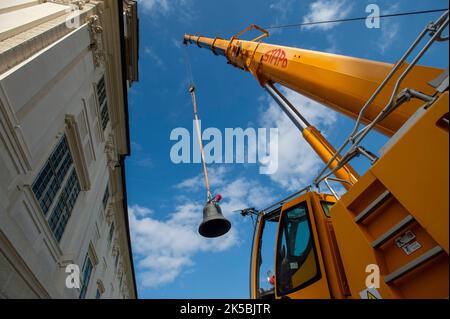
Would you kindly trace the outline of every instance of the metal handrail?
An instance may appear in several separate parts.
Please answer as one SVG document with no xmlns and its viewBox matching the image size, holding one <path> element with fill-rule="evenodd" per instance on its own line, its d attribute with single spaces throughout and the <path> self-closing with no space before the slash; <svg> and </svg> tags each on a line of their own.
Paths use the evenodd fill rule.
<svg viewBox="0 0 450 319">
<path fill-rule="evenodd" d="M 264 214 L 268 213 L 274 209 L 272 208 L 277 208 L 283 204 L 288 200 L 307 191 L 311 189 L 311 185 L 305 187 L 298 191 L 279 201 L 259 211 L 259 214 L 265 215 Z"/>
<path fill-rule="evenodd" d="M 317 185 L 332 174 L 339 169 L 355 156 L 354 153 L 362 140 L 372 130 L 375 125 L 381 121 L 388 115 L 398 106 L 394 102 L 395 97 L 403 80 L 406 76 L 422 57 L 433 43 L 441 38 L 441 34 L 449 23 L 449 11 L 446 11 L 436 22 L 428 24 L 398 62 L 393 67 L 389 73 L 360 111 L 353 130 L 345 141 L 328 162 L 315 179 L 313 183 Z M 415 57 L 411 63 L 400 76 L 397 81 L 389 101 L 383 109 L 373 121 L 357 132 L 361 123 L 362 117 L 366 110 L 379 94 L 398 69 L 399 69 L 428 32 L 431 32 L 432 37 Z M 325 175 L 324 174 L 335 160 L 339 163 L 331 171 Z M 341 153 L 351 141 L 352 145 L 347 151 L 343 157 Z M 340 156 L 340 160 L 336 159 Z"/>
<path fill-rule="evenodd" d="M 352 186 L 354 185 L 350 182 L 350 181 L 338 178 L 337 178 L 328 177 L 323 180 L 325 184 L 335 198 L 338 200 L 340 199 L 340 197 L 337 193 L 332 187 L 329 183 L 329 181 L 334 181 L 344 183 L 346 183 Z"/>
</svg>

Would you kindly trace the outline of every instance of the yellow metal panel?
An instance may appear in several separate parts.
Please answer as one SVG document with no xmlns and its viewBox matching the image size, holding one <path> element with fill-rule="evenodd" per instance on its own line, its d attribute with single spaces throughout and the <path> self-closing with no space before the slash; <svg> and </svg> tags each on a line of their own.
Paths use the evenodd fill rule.
<svg viewBox="0 0 450 319">
<path fill-rule="evenodd" d="M 380 293 L 383 298 L 448 298 L 448 225 L 449 198 L 448 194 L 449 176 L 448 165 L 449 161 L 448 128 L 438 124 L 443 116 L 448 113 L 448 92 L 446 92 L 414 123 L 399 136 L 394 136 L 393 144 L 368 172 L 362 176 L 355 185 L 331 210 L 333 224 L 346 273 L 353 297 L 358 297 L 359 292 L 366 288 L 365 281 L 368 275 L 365 266 L 372 264 L 378 265 L 381 273 Z M 383 279 L 410 263 L 415 262 L 424 254 L 439 245 L 443 248 L 443 252 L 393 282 L 385 283 Z M 366 219 L 358 224 L 353 219 L 366 208 L 387 189 L 392 195 Z M 408 254 L 395 243 L 395 239 L 407 232 L 412 231 L 418 249 Z M 376 249 L 372 247 L 373 243 L 391 230 L 406 217 L 411 215 L 415 219 Z"/>
<path fill-rule="evenodd" d="M 373 172 L 380 180 L 394 195 L 408 211 L 410 211 L 423 227 L 427 229 L 434 239 L 449 253 L 449 138 L 449 132 L 437 125 L 438 120 L 449 111 L 449 105 L 448 92 L 445 92 L 425 113 L 421 119 L 413 126 L 405 134 L 384 156 L 373 168 Z"/>
</svg>

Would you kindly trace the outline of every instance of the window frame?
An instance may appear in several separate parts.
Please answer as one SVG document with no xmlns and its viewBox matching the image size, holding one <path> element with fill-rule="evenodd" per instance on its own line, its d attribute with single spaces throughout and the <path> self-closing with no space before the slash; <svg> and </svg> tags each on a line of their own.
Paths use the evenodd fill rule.
<svg viewBox="0 0 450 319">
<path fill-rule="evenodd" d="M 116 273 L 117 272 L 119 264 L 120 255 L 120 251 L 118 250 L 116 255 L 115 256 L 114 264 L 115 268 Z"/>
<path fill-rule="evenodd" d="M 81 273 L 82 273 L 81 284 L 80 290 L 79 299 L 86 299 L 86 295 L 88 290 L 91 277 L 94 270 L 94 264 L 88 252 L 86 255 Z M 87 266 L 87 261 L 89 261 L 91 268 L 89 273 L 89 277 L 87 281 L 86 281 L 84 277 L 85 269 L 86 264 Z"/>
<path fill-rule="evenodd" d="M 255 299 L 262 299 L 259 294 L 260 282 L 260 267 L 262 244 L 262 239 L 267 221 L 267 220 L 278 217 L 278 221 L 275 223 L 279 223 L 279 217 L 281 214 L 281 207 L 262 215 L 263 216 L 259 216 L 260 220 L 258 220 L 256 225 L 260 229 L 254 229 L 258 231 L 258 233 L 254 235 L 254 239 L 257 235 L 256 241 L 257 247 L 256 253 L 257 255 L 255 261 L 256 262 L 255 269 L 256 269 L 254 277 L 254 283 L 252 283 L 252 288 L 255 287 Z M 252 255 L 251 262 L 253 262 L 254 258 L 253 254 L 254 252 L 252 248 Z M 250 271 L 252 272 L 253 266 L 251 263 Z M 250 272 L 250 278 L 252 278 L 252 274 Z M 276 244 L 277 237 L 274 244 Z M 274 273 L 275 271 L 275 264 L 274 266 Z M 274 293 L 275 295 L 275 288 Z"/>
<path fill-rule="evenodd" d="M 106 211 L 106 207 L 107 208 L 110 196 L 109 184 L 107 183 L 105 190 L 103 194 L 102 201 L 102 206 L 105 211 Z"/>
<path fill-rule="evenodd" d="M 309 286 L 318 281 L 322 278 L 322 273 L 321 271 L 318 253 L 318 248 L 316 244 L 316 239 L 313 230 L 311 220 L 311 210 L 308 204 L 308 200 L 305 199 L 299 203 L 281 211 L 279 218 L 279 226 L 277 234 L 276 248 L 275 259 L 275 285 L 276 297 L 285 296 L 291 294 Z M 278 263 L 279 265 L 279 255 L 281 240 L 283 233 L 284 227 L 282 223 L 282 219 L 289 211 L 293 210 L 303 205 L 307 208 L 306 219 L 310 234 L 310 238 L 315 260 L 316 272 L 315 276 L 311 278 L 303 283 L 291 289 L 281 292 L 278 284 L 279 270 Z"/>
<path fill-rule="evenodd" d="M 59 193 L 58 199 L 52 207 L 51 213 L 47 217 L 47 222 L 54 237 L 58 242 L 60 242 L 64 234 L 69 221 L 74 209 L 79 196 L 81 192 L 81 186 L 74 166 L 68 172 L 62 184 L 62 187 Z M 56 213 L 57 214 L 56 210 L 61 202 L 63 206 L 63 210 L 61 210 L 61 214 L 56 219 L 56 224 L 52 220 Z M 62 231 L 59 232 L 60 227 L 62 227 Z M 75 199 L 72 198 L 75 193 Z"/>
<path fill-rule="evenodd" d="M 114 221 L 112 221 L 109 229 L 108 236 L 108 244 L 109 246 L 112 242 L 114 237 L 115 228 L 115 224 Z"/>
<path fill-rule="evenodd" d="M 94 83 L 95 94 L 97 102 L 98 108 L 98 120 L 100 125 L 103 133 L 105 131 L 110 121 L 110 117 L 108 103 L 107 85 L 106 82 L 105 73 L 103 73 L 98 80 Z M 103 82 L 102 86 L 99 85 Z M 104 97 L 102 101 L 101 97 Z"/>
<path fill-rule="evenodd" d="M 82 189 L 80 179 L 77 173 L 75 165 L 75 160 L 69 144 L 69 138 L 65 132 L 53 148 L 36 176 L 31 184 L 31 190 L 41 212 L 48 226 L 53 238 L 58 244 L 60 243 L 75 207 Z M 49 183 L 41 192 L 39 187 L 36 186 L 47 166 L 50 169 L 51 175 L 49 179 Z M 56 189 L 55 193 L 49 206 L 44 210 L 41 204 L 41 201 L 49 189 Z M 58 214 L 56 210 L 60 210 L 59 216 L 54 220 L 55 214 Z M 59 229 L 62 224 L 62 231 Z M 65 173 L 62 176 L 61 172 Z M 38 192 L 40 195 L 38 199 Z M 53 186 L 51 183 L 55 183 Z"/>
<path fill-rule="evenodd" d="M 325 200 L 320 200 L 320 205 L 322 210 L 324 214 L 327 218 L 331 218 L 331 216 L 330 211 L 332 207 L 337 203 Z M 327 209 L 326 211 L 325 206 L 326 204 L 328 208 Z M 332 204 L 330 205 L 332 206 L 328 206 L 328 205 Z"/>
<path fill-rule="evenodd" d="M 71 168 L 74 167 L 74 160 L 70 150 L 69 142 L 66 134 L 63 134 L 48 156 L 31 184 L 31 190 L 39 205 L 38 205 L 43 215 L 47 218 L 49 217 L 49 213 L 53 210 L 62 189 L 64 188 L 67 176 L 71 172 Z M 48 185 L 41 191 L 37 185 L 39 180 L 46 176 L 40 176 L 45 172 L 47 167 L 48 167 L 51 174 Z M 45 212 L 41 202 L 50 189 L 54 191 L 54 194 L 49 206 L 47 206 Z M 58 150 L 64 143 L 65 145 L 66 153 L 61 154 L 60 160 L 55 167 L 54 159 L 58 154 Z M 64 175 L 59 174 L 64 170 Z M 40 193 L 39 198 L 37 193 Z"/>
</svg>

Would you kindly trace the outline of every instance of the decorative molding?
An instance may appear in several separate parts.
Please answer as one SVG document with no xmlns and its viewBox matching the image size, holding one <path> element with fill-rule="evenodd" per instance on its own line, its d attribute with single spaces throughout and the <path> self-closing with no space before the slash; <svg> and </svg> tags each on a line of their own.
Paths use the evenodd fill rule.
<svg viewBox="0 0 450 319">
<path fill-rule="evenodd" d="M 106 260 L 106 259 L 103 255 L 102 259 L 103 263 L 103 271 L 107 271 L 106 270 L 108 267 Z"/>
<path fill-rule="evenodd" d="M 107 223 L 112 224 L 114 221 L 115 220 L 114 207 L 115 206 L 111 199 L 110 199 L 106 209 L 106 219 Z"/>
<path fill-rule="evenodd" d="M 94 266 L 98 265 L 99 261 L 99 259 L 94 247 L 94 246 L 90 240 L 88 248 L 88 253 Z"/>
<path fill-rule="evenodd" d="M 88 167 L 86 161 L 83 151 L 83 145 L 80 136 L 79 128 L 74 115 L 66 115 L 65 121 L 66 123 L 67 139 L 74 163 L 78 178 L 79 178 L 81 189 L 85 191 L 89 190 L 91 186 L 89 175 Z"/>
<path fill-rule="evenodd" d="M 109 134 L 105 144 L 105 151 L 107 158 L 108 163 L 108 167 L 113 171 L 118 167 L 120 166 L 120 161 L 119 163 L 117 152 L 117 148 L 114 141 L 114 138 L 113 134 Z"/>
<path fill-rule="evenodd" d="M 49 0 L 51 1 L 46 1 L 48 2 L 57 3 L 55 4 L 70 5 L 75 7 L 79 10 L 81 10 L 83 9 L 85 4 L 90 2 L 90 0 Z"/>
<path fill-rule="evenodd" d="M 43 214 L 40 207 L 39 203 L 36 198 L 32 190 L 30 185 L 26 184 L 23 187 L 23 193 L 25 197 L 25 201 L 26 205 L 30 205 L 29 209 L 37 222 L 39 226 L 39 229 L 43 235 L 43 240 L 48 248 L 51 255 L 55 261 L 60 262 L 63 253 L 58 243 L 55 238 L 46 218 Z"/>
<path fill-rule="evenodd" d="M 112 255 L 115 256 L 118 254 L 119 254 L 120 251 L 117 239 L 113 239 L 112 251 Z"/>
<path fill-rule="evenodd" d="M 6 149 L 18 173 L 26 174 L 28 172 L 32 170 L 31 159 L 31 153 L 26 143 L 22 132 L 22 128 L 18 119 L 11 106 L 3 87 L 0 81 L 0 131 L 5 142 Z"/>
<path fill-rule="evenodd" d="M 65 268 L 67 265 L 72 264 L 76 264 L 75 261 L 76 258 L 75 257 L 73 254 L 65 254 L 60 257 L 58 264 L 61 268 Z"/>
<path fill-rule="evenodd" d="M 126 52 L 127 76 L 128 84 L 130 87 L 132 83 L 139 80 L 138 59 L 139 61 L 139 38 L 138 40 L 139 31 L 138 14 L 137 10 L 138 5 L 135 0 L 123 0 L 124 10 L 124 24 Z"/>
<path fill-rule="evenodd" d="M 103 31 L 103 27 L 101 26 L 100 19 L 98 15 L 91 15 L 88 19 L 88 23 L 91 40 L 90 48 L 92 52 L 94 64 L 97 68 L 105 62 L 105 55 L 102 37 L 101 35 Z"/>
<path fill-rule="evenodd" d="M 37 297 L 44 298 L 50 298 L 50 296 L 46 289 L 36 277 L 33 272 L 22 258 L 0 228 L 0 252 L 21 277 L 33 293 L 35 293 Z"/>
<path fill-rule="evenodd" d="M 124 272 L 122 279 L 121 290 L 122 295 L 127 295 L 128 291 L 128 287 L 126 275 Z"/>
<path fill-rule="evenodd" d="M 124 103 L 126 98 L 122 89 L 117 89 L 113 90 L 112 88 L 122 88 L 123 82 L 122 68 L 121 43 L 121 39 L 120 28 L 118 28 L 118 19 L 123 19 L 123 10 L 118 11 L 119 7 L 115 2 L 104 2 L 104 12 L 101 16 L 101 21 L 104 28 L 107 32 L 103 32 L 102 36 L 104 43 L 104 51 L 107 56 L 105 63 L 105 70 L 107 86 L 108 103 L 110 114 L 110 126 L 115 138 L 115 142 L 118 154 L 129 154 L 126 121 L 126 109 Z"/>
<path fill-rule="evenodd" d="M 97 283 L 97 287 L 100 293 L 103 294 L 105 292 L 105 288 L 103 283 L 102 280 L 98 279 L 96 283 Z"/>
<path fill-rule="evenodd" d="M 73 18 L 78 17 L 80 26 L 85 25 L 88 16 L 92 14 L 96 11 L 96 4 L 88 4 L 84 8 L 78 12 L 74 12 L 80 8 L 75 5 L 71 5 L 73 8 L 72 12 L 68 12 L 51 20 L 17 34 L 4 40 L 2 44 L 10 48 L 0 53 L 2 61 L 0 65 L 0 73 L 3 73 L 19 64 L 38 52 L 59 40 L 75 30 L 66 23 L 68 18 Z"/>
<path fill-rule="evenodd" d="M 122 260 L 122 256 L 119 256 L 119 259 L 117 269 L 117 274 L 118 278 L 121 278 L 124 274 L 124 266 Z"/>
</svg>

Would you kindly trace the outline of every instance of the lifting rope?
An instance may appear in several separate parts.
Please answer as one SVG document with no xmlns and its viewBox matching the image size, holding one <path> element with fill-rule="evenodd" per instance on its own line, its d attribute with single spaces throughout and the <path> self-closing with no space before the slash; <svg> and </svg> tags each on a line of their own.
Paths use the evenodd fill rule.
<svg viewBox="0 0 450 319">
<path fill-rule="evenodd" d="M 347 18 L 331 20 L 327 20 L 307 22 L 291 24 L 281 25 L 273 25 L 265 27 L 264 29 L 277 29 L 297 27 L 316 25 L 320 24 L 337 23 L 357 21 L 363 20 L 367 20 L 368 16 L 363 16 L 361 17 Z M 447 11 L 449 8 L 442 8 L 440 9 L 434 9 L 417 11 L 403 12 L 387 14 L 377 16 L 376 18 L 387 18 L 405 16 L 417 15 L 434 13 Z"/>
<path fill-rule="evenodd" d="M 192 99 L 194 115 L 194 119 L 197 131 L 197 136 L 198 138 L 201 157 L 205 182 L 207 193 L 207 200 L 210 201 L 213 199 L 209 184 L 208 174 L 205 160 L 202 140 L 200 126 L 198 117 L 196 97 L 195 94 L 195 88 L 193 76 L 192 71 L 192 67 L 190 62 L 188 50 L 186 45 L 185 50 L 185 54 L 186 53 L 185 57 L 187 69 L 189 84 L 188 90 L 190 94 Z"/>
<path fill-rule="evenodd" d="M 267 30 L 280 29 L 291 28 L 295 28 L 307 26 L 324 24 L 341 23 L 367 20 L 368 16 L 362 16 L 360 17 L 347 18 L 328 20 L 320 20 L 308 22 L 296 23 L 280 25 L 272 25 L 264 26 L 263 29 Z M 443 12 L 447 11 L 449 8 L 440 8 L 434 9 L 415 11 L 401 12 L 387 14 L 383 14 L 375 18 L 385 19 L 388 18 L 400 17 L 405 16 L 422 15 Z M 220 31 L 216 30 L 215 33 L 222 33 L 222 34 L 231 32 L 229 30 L 222 30 Z"/>
</svg>

